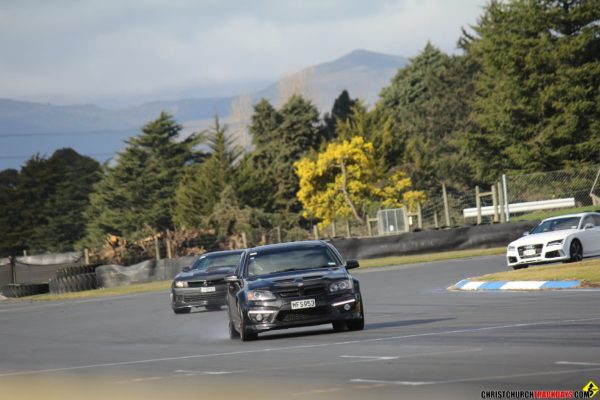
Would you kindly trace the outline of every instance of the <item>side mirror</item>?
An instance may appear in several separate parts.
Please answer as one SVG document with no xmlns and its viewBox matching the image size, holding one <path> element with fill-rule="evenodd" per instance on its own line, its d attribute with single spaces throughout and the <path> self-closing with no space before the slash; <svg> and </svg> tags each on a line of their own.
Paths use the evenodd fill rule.
<svg viewBox="0 0 600 400">
<path fill-rule="evenodd" d="M 189 266 L 184 267 L 182 268 L 182 272 L 187 272 L 191 271 L 191 267 Z"/>
<path fill-rule="evenodd" d="M 228 275 L 230 276 L 226 276 L 224 280 L 228 283 L 238 283 L 240 280 L 238 276 L 234 275 Z"/>
<path fill-rule="evenodd" d="M 531 233 L 529 231 L 525 231 L 523 234 L 523 236 L 527 236 Z"/>
<path fill-rule="evenodd" d="M 358 260 L 348 260 L 346 264 L 346 268 L 347 270 L 352 269 L 358 268 L 360 267 L 359 262 Z"/>
<path fill-rule="evenodd" d="M 595 227 L 594 224 L 590 223 L 588 223 L 584 226 L 584 230 L 591 229 L 593 229 Z"/>
</svg>

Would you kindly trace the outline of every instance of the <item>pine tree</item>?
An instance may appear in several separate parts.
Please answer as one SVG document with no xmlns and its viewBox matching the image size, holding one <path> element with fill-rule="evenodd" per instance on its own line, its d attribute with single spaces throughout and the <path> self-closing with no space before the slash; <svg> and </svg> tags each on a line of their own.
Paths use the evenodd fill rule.
<svg viewBox="0 0 600 400">
<path fill-rule="evenodd" d="M 472 36 L 463 40 L 468 46 L 467 53 L 481 65 L 475 81 L 477 96 L 473 104 L 473 119 L 478 128 L 467 140 L 468 151 L 474 155 L 472 161 L 478 179 L 492 181 L 499 173 L 514 170 L 532 172 L 600 162 L 600 44 L 600 8 L 595 0 L 516 0 L 506 3 L 495 1 L 487 6 Z"/>
<path fill-rule="evenodd" d="M 242 161 L 237 169 L 237 182 L 235 189 L 242 204 L 261 209 L 267 212 L 291 215 L 299 212 L 301 206 L 296 197 L 298 186 L 298 180 L 292 164 L 308 152 L 318 149 L 325 136 L 320 120 L 318 111 L 313 103 L 297 95 L 293 95 L 279 110 L 275 110 L 265 99 L 256 105 L 250 130 L 254 136 L 255 149 L 253 153 Z"/>
<path fill-rule="evenodd" d="M 2 227 L 0 234 L 0 257 L 12 256 L 17 255 L 24 249 L 23 244 L 18 235 L 18 231 L 22 222 L 19 214 L 20 210 L 17 201 L 17 189 L 19 178 L 19 171 L 12 169 L 0 171 L 0 227 Z"/>
<path fill-rule="evenodd" d="M 327 135 L 327 140 L 329 141 L 338 137 L 336 130 L 336 128 L 338 121 L 343 122 L 347 122 L 350 117 L 351 117 L 353 108 L 357 105 L 358 101 L 357 99 L 351 99 L 348 92 L 345 88 L 335 100 L 332 108 L 331 113 L 326 113 L 323 118 Z"/>
<path fill-rule="evenodd" d="M 171 115 L 162 112 L 158 118 L 144 126 L 140 135 L 129 139 L 125 150 L 118 154 L 115 167 L 105 167 L 106 171 L 104 177 L 96 186 L 91 198 L 91 205 L 87 213 L 88 219 L 88 242 L 98 244 L 109 234 L 134 238 L 145 235 L 150 231 L 161 231 L 174 228 L 172 216 L 175 201 L 175 192 L 178 186 L 184 166 L 196 160 L 198 156 L 193 147 L 202 139 L 202 135 L 192 135 L 182 141 L 178 140 L 182 127 L 176 123 Z"/>
<path fill-rule="evenodd" d="M 416 187 L 435 191 L 439 186 L 440 181 L 453 181 L 457 183 L 463 183 L 469 180 L 469 172 L 456 156 L 458 147 L 454 140 L 465 126 L 468 114 L 468 94 L 462 89 L 469 84 L 470 78 L 461 69 L 464 65 L 462 57 L 450 57 L 428 43 L 421 53 L 395 75 L 390 85 L 382 90 L 381 99 L 375 112 L 382 121 L 381 125 L 388 124 L 388 129 L 380 131 L 393 138 L 386 138 L 385 142 L 391 153 L 385 156 L 387 167 L 392 168 L 399 163 L 407 171 L 412 178 Z"/>
<path fill-rule="evenodd" d="M 241 150 L 233 145 L 233 139 L 227 137 L 227 127 L 220 124 L 218 117 L 215 117 L 215 121 L 208 136 L 208 143 L 210 150 L 210 156 L 202 163 L 187 167 L 186 172 L 176 192 L 175 221 L 178 226 L 186 227 L 188 228 L 206 226 L 207 218 L 213 211 L 215 204 L 220 201 L 222 191 L 234 180 L 234 164 L 241 154 Z"/>
</svg>

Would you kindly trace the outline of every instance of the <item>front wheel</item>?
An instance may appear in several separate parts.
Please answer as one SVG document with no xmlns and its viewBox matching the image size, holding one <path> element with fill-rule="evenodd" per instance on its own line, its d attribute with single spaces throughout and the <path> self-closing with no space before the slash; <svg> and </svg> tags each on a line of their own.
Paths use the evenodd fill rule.
<svg viewBox="0 0 600 400">
<path fill-rule="evenodd" d="M 186 307 L 184 308 L 177 308 L 173 309 L 174 313 L 177 314 L 186 314 L 191 312 L 191 308 L 190 307 Z"/>
<path fill-rule="evenodd" d="M 364 328 L 364 310 L 362 301 L 362 297 L 360 301 L 361 316 L 360 318 L 348 321 L 347 324 L 349 330 L 354 331 L 363 330 Z"/>
<path fill-rule="evenodd" d="M 580 242 L 576 239 L 575 239 L 571 242 L 570 247 L 570 257 L 569 261 L 572 262 L 577 262 L 582 260 L 583 258 L 583 248 Z"/>
<path fill-rule="evenodd" d="M 231 320 L 231 318 L 228 323 L 228 330 L 230 339 L 236 339 L 240 338 L 240 336 L 238 332 L 235 329 Z"/>
<path fill-rule="evenodd" d="M 519 265 L 514 265 L 513 268 L 515 270 L 523 269 L 528 268 L 528 265 L 526 264 L 523 264 Z"/>
<path fill-rule="evenodd" d="M 206 305 L 205 308 L 208 311 L 219 311 L 221 309 L 221 305 Z"/>
<path fill-rule="evenodd" d="M 246 326 L 246 322 L 242 311 L 240 310 L 239 309 L 240 327 L 239 335 L 242 342 L 252 341 L 257 339 L 259 334 L 252 332 L 249 331 Z"/>
</svg>

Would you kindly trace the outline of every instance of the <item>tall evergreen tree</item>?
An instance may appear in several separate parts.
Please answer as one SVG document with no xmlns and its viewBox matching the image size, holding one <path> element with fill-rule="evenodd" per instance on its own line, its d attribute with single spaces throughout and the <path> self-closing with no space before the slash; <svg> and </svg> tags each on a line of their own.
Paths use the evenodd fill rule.
<svg viewBox="0 0 600 400">
<path fill-rule="evenodd" d="M 251 155 L 244 158 L 237 168 L 237 173 L 235 189 L 240 201 L 245 205 L 262 209 L 267 212 L 289 214 L 297 213 L 301 207 L 296 197 L 298 186 L 298 180 L 292 164 L 309 151 L 317 149 L 325 137 L 317 110 L 313 103 L 295 94 L 279 110 L 275 110 L 265 99 L 256 105 L 250 129 L 254 137 L 255 149 Z"/>
<path fill-rule="evenodd" d="M 175 201 L 175 192 L 178 186 L 184 166 L 196 160 L 198 155 L 193 148 L 202 139 L 201 135 L 193 135 L 180 142 L 179 137 L 182 127 L 176 123 L 171 115 L 162 112 L 158 118 L 144 126 L 140 135 L 128 139 L 126 149 L 118 155 L 115 167 L 107 167 L 105 175 L 96 186 L 91 198 L 91 205 L 88 211 L 88 241 L 98 244 L 108 234 L 130 237 L 145 235 L 144 230 L 159 231 L 174 228 L 172 216 Z"/>
<path fill-rule="evenodd" d="M 24 249 L 23 244 L 18 232 L 22 222 L 19 214 L 20 208 L 17 202 L 17 188 L 19 177 L 19 171 L 12 169 L 0 171 L 0 228 L 0 257 L 4 257 L 12 255 L 16 255 Z"/>
<path fill-rule="evenodd" d="M 460 130 L 464 128 L 468 114 L 467 94 L 463 89 L 471 79 L 460 70 L 464 66 L 460 57 L 450 57 L 428 43 L 421 53 L 395 75 L 390 85 L 381 91 L 381 98 L 377 111 L 383 120 L 393 118 L 391 127 L 394 137 L 394 144 L 390 149 L 395 157 L 385 157 L 388 163 L 400 163 L 413 179 L 416 188 L 436 191 L 440 181 L 452 181 L 465 183 L 467 172 L 457 155 L 457 146 L 454 140 Z"/>
<path fill-rule="evenodd" d="M 0 241 L 0 251 L 6 254 L 20 254 L 24 249 L 31 253 L 71 251 L 75 249 L 74 244 L 86 234 L 83 213 L 89 202 L 89 196 L 94 184 L 100 179 L 100 166 L 96 160 L 80 155 L 70 148 L 57 150 L 49 159 L 36 155 L 29 159 L 20 172 L 9 170 L 0 173 L 0 195 L 1 225 L 6 227 L 6 232 L 2 234 Z"/>
<path fill-rule="evenodd" d="M 89 203 L 89 198 L 94 186 L 101 178 L 101 167 L 97 161 L 88 157 L 80 155 L 71 148 L 58 150 L 49 158 L 47 163 L 52 179 L 52 184 L 55 194 L 46 200 L 44 212 L 46 219 L 47 225 L 39 230 L 44 242 L 43 248 L 47 251 L 64 251 L 73 249 L 73 245 L 85 236 L 85 225 L 84 212 Z"/>
<path fill-rule="evenodd" d="M 357 99 L 351 99 L 348 92 L 345 88 L 335 100 L 331 112 L 325 114 L 323 119 L 325 124 L 325 128 L 327 132 L 327 139 L 331 140 L 337 137 L 336 126 L 338 121 L 345 122 L 351 117 L 352 111 L 358 101 Z"/>
<path fill-rule="evenodd" d="M 218 117 L 215 117 L 215 121 L 207 138 L 210 151 L 208 158 L 202 163 L 187 167 L 176 193 L 175 218 L 177 225 L 185 227 L 200 227 L 206 224 L 207 218 L 213 211 L 215 204 L 220 200 L 222 191 L 234 180 L 234 164 L 241 154 L 241 150 L 234 146 L 232 138 L 228 138 L 226 131 L 227 127 L 220 124 Z"/>
<path fill-rule="evenodd" d="M 294 162 L 298 160 L 305 154 L 312 150 L 317 150 L 324 138 L 323 132 L 317 108 L 313 103 L 297 95 L 293 95 L 280 111 L 281 122 L 277 130 L 279 140 L 270 144 L 268 150 L 272 155 L 274 162 L 270 172 L 276 177 L 275 208 L 285 213 L 298 213 L 302 208 L 296 194 L 299 189 L 299 182 L 293 166 Z"/>
<path fill-rule="evenodd" d="M 589 163 L 600 163 L 600 24 L 600 8 L 597 0 L 514 0 L 507 3 L 494 1 L 487 6 L 471 37 L 463 38 L 469 55 L 481 64 L 481 71 L 476 77 L 476 98 L 473 104 L 473 119 L 479 128 L 468 139 L 467 144 L 477 176 L 481 180 L 491 181 L 501 172 L 513 170 L 526 171 L 552 170 Z"/>
</svg>

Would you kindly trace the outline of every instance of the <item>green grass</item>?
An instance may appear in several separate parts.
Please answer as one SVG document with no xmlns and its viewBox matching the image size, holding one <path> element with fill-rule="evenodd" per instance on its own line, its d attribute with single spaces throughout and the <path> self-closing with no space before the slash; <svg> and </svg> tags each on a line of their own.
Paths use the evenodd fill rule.
<svg viewBox="0 0 600 400">
<path fill-rule="evenodd" d="M 475 281 L 545 281 L 568 280 L 578 280 L 582 282 L 582 286 L 589 287 L 600 287 L 600 259 L 592 259 L 580 262 L 564 264 L 557 264 L 534 267 L 513 271 L 509 271 L 485 275 L 468 279 Z"/>
<path fill-rule="evenodd" d="M 600 206 L 589 206 L 583 207 L 569 208 L 554 210 L 542 211 L 538 212 L 515 217 L 511 217 L 511 221 L 537 221 L 556 216 L 568 214 L 572 214 L 579 213 L 583 212 L 596 211 L 600 210 Z"/>
<path fill-rule="evenodd" d="M 59 300 L 82 299 L 104 297 L 153 292 L 165 291 L 169 289 L 172 281 L 168 280 L 169 281 L 158 281 L 154 282 L 133 284 L 111 288 L 100 288 L 95 290 L 58 294 L 52 294 L 48 293 L 17 299 L 21 301 L 36 301 Z"/>
<path fill-rule="evenodd" d="M 372 259 L 360 260 L 361 269 L 366 268 L 371 268 L 418 263 L 456 259 L 501 254 L 503 254 L 506 250 L 505 246 L 500 248 L 480 249 L 452 251 L 447 252 L 413 255 L 388 257 Z"/>
</svg>

